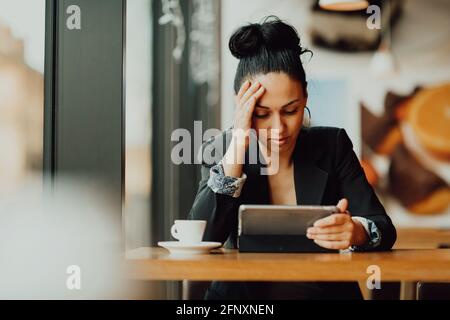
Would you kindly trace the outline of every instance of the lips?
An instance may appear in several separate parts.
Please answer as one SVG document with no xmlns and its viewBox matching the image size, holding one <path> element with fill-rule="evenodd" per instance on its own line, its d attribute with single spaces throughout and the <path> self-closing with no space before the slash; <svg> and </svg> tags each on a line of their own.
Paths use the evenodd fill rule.
<svg viewBox="0 0 450 320">
<path fill-rule="evenodd" d="M 279 145 L 284 145 L 287 141 L 289 137 L 283 137 L 281 138 L 272 138 L 270 139 L 271 143 L 273 143 Z"/>
</svg>

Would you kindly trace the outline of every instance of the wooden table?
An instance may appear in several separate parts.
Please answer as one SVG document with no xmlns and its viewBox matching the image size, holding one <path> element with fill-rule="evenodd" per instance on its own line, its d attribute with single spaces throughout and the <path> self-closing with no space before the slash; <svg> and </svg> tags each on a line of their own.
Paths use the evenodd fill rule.
<svg viewBox="0 0 450 320">
<path fill-rule="evenodd" d="M 372 274 L 368 272 L 368 267 L 374 265 L 379 267 L 381 272 L 381 281 L 450 281 L 450 249 L 394 250 L 390 252 L 370 253 L 344 253 L 290 254 L 278 253 L 274 254 L 240 253 L 235 250 L 219 249 L 210 254 L 187 256 L 172 256 L 163 248 L 139 248 L 127 252 L 127 271 L 130 278 L 138 280 L 206 280 L 243 281 L 356 281 L 365 280 Z"/>
<path fill-rule="evenodd" d="M 437 248 L 441 245 L 445 244 L 450 245 L 450 229 L 442 229 L 420 228 L 397 228 L 397 240 L 394 246 L 394 249 L 433 249 Z"/>
<path fill-rule="evenodd" d="M 252 280 L 267 281 L 359 281 L 362 289 L 369 276 L 367 268 L 372 265 L 380 266 L 381 281 L 398 281 L 402 283 L 401 294 L 402 299 L 415 299 L 415 282 L 422 281 L 434 281 L 445 282 L 450 281 L 450 249 L 435 249 L 441 244 L 450 242 L 450 230 L 422 229 L 399 229 L 397 241 L 393 251 L 377 253 L 314 254 L 255 254 L 251 253 L 241 254 L 234 250 L 219 249 L 214 254 L 185 257 L 170 256 L 166 250 L 161 248 L 140 248 L 127 252 L 127 259 L 128 275 L 131 279 L 140 280 L 235 280 L 248 281 Z M 368 292 L 363 292 L 367 296 Z"/>
</svg>

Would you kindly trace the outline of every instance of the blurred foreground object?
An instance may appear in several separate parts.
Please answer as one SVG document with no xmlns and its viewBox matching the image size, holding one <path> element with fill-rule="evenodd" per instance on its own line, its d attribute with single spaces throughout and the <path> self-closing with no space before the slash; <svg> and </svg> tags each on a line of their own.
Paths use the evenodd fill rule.
<svg viewBox="0 0 450 320">
<path fill-rule="evenodd" d="M 34 171 L 38 172 L 42 170 L 43 128 L 43 75 L 28 66 L 24 59 L 24 41 L 14 38 L 10 29 L 0 21 L 0 144 L 1 148 L 0 167 L 0 195 L 13 191 L 20 186 L 29 171 Z"/>
<path fill-rule="evenodd" d="M 112 210 L 107 190 L 104 186 L 79 179 L 75 180 L 66 178 L 55 181 L 54 192 L 42 194 L 40 179 L 27 183 L 21 191 L 8 199 L 0 198 L 0 299 L 106 299 L 129 298 L 136 293 L 125 280 L 122 270 L 123 254 L 120 220 L 110 214 L 118 210 Z"/>
</svg>

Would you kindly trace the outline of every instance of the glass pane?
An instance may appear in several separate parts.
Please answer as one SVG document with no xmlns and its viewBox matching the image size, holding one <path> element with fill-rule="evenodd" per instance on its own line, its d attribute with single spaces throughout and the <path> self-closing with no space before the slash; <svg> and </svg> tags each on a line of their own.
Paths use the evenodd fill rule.
<svg viewBox="0 0 450 320">
<path fill-rule="evenodd" d="M 126 140 L 125 193 L 124 218 L 127 248 L 131 249 L 149 244 L 150 220 L 151 169 L 151 104 L 152 100 L 151 93 L 152 67 L 152 43 L 151 0 L 134 0 L 127 3 L 126 62 Z"/>
</svg>

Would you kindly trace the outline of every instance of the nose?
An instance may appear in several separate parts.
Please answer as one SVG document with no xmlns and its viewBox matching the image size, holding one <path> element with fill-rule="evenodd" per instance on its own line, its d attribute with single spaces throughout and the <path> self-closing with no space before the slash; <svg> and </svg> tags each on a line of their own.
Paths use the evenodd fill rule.
<svg viewBox="0 0 450 320">
<path fill-rule="evenodd" d="M 272 118 L 271 128 L 270 129 L 276 131 L 272 133 L 272 137 L 275 133 L 276 136 L 283 136 L 286 130 L 286 125 L 283 119 L 278 112 Z"/>
</svg>

